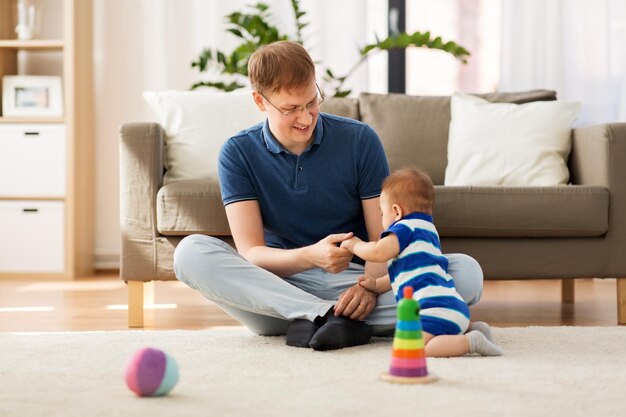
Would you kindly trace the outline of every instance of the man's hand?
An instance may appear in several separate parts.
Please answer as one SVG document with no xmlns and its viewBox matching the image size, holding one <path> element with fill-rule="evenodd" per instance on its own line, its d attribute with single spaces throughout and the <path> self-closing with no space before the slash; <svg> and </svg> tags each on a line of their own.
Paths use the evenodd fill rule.
<svg viewBox="0 0 626 417">
<path fill-rule="evenodd" d="M 339 299 L 335 307 L 335 316 L 343 315 L 355 320 L 364 320 L 376 305 L 377 295 L 371 291 L 368 290 L 357 283 L 357 284 L 347 289 L 344 293 L 340 295 Z"/>
<path fill-rule="evenodd" d="M 351 259 L 353 255 L 349 250 L 336 246 L 345 240 L 350 238 L 354 235 L 351 233 L 346 233 L 330 235 L 311 246 L 307 247 L 309 253 L 308 257 L 315 267 L 321 268 L 330 273 L 338 273 L 348 268 Z"/>
</svg>

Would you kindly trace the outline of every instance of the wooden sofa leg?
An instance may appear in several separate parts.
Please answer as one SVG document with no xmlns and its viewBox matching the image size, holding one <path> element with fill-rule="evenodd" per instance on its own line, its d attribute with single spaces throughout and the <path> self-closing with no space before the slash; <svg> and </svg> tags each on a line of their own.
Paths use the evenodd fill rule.
<svg viewBox="0 0 626 417">
<path fill-rule="evenodd" d="M 626 325 L 626 278 L 616 278 L 617 284 L 617 294 L 618 316 L 618 325 Z"/>
<path fill-rule="evenodd" d="M 575 279 L 562 279 L 561 293 L 562 297 L 562 304 L 573 304 L 575 301 Z"/>
<path fill-rule="evenodd" d="M 143 328 L 144 324 L 144 281 L 128 281 L 128 328 Z"/>
<path fill-rule="evenodd" d="M 144 306 L 155 304 L 155 282 L 153 281 L 146 282 L 140 281 L 128 281 L 128 328 L 144 328 Z"/>
</svg>

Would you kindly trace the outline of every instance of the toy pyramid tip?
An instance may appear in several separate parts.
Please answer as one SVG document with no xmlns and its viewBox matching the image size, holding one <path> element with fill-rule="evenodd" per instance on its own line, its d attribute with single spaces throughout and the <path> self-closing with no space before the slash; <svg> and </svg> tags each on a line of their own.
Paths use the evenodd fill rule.
<svg viewBox="0 0 626 417">
<path fill-rule="evenodd" d="M 410 286 L 408 285 L 403 288 L 403 298 L 407 299 L 411 299 L 413 295 L 413 288 Z"/>
</svg>

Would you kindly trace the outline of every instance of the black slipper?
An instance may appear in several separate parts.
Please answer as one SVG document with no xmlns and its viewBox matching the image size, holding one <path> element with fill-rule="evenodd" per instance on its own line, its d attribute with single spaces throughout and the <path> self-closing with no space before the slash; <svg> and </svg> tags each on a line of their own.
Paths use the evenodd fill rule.
<svg viewBox="0 0 626 417">
<path fill-rule="evenodd" d="M 342 316 L 338 317 L 330 316 L 326 321 L 313 336 L 310 341 L 309 346 L 315 350 L 321 351 L 338 349 L 366 344 L 369 342 L 372 336 L 372 327 L 362 322 L 354 320 Z"/>
<path fill-rule="evenodd" d="M 315 324 L 308 320 L 302 319 L 295 319 L 289 323 L 286 335 L 286 343 L 288 346 L 299 347 L 304 347 L 308 348 L 312 337 L 318 331 L 319 327 Z"/>
</svg>

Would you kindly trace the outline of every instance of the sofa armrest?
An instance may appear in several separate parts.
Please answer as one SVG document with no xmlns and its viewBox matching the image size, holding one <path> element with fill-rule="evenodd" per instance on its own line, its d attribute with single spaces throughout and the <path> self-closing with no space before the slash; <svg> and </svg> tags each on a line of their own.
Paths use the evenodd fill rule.
<svg viewBox="0 0 626 417">
<path fill-rule="evenodd" d="M 162 187 L 164 166 L 163 160 L 164 148 L 164 132 L 161 126 L 155 123 L 129 123 L 121 126 L 119 131 L 120 137 L 120 222 L 122 237 L 120 268 L 120 274 L 122 281 L 135 280 L 148 281 L 156 278 L 156 245 L 155 240 L 158 235 L 156 220 L 156 197 L 158 190 Z"/>
<path fill-rule="evenodd" d="M 604 277 L 611 277 L 622 278 L 626 277 L 626 258 L 624 254 L 626 250 L 626 123 L 614 123 L 574 129 L 572 135 L 573 140 L 570 167 L 571 180 L 573 184 L 598 185 L 606 187 L 609 191 L 609 228 L 605 240 L 606 244 L 607 268 Z"/>
</svg>

